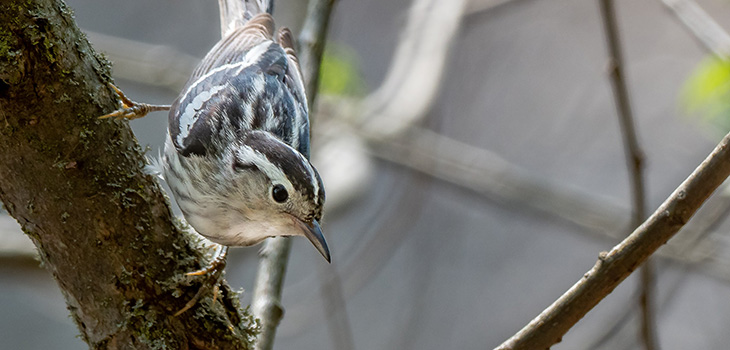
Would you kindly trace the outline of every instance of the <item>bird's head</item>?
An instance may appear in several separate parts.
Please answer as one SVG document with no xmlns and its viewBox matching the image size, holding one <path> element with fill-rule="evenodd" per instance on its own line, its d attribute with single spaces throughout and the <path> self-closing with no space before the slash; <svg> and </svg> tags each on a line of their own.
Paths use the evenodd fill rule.
<svg viewBox="0 0 730 350">
<path fill-rule="evenodd" d="M 227 184 L 230 202 L 226 204 L 239 210 L 245 217 L 245 222 L 230 228 L 243 237 L 261 237 L 302 235 L 308 238 L 326 260 L 330 262 L 330 254 L 319 224 L 325 200 L 325 193 L 322 181 L 317 171 L 301 153 L 266 131 L 249 131 L 244 137 L 237 139 L 232 151 L 223 162 L 228 168 L 220 170 L 229 172 L 231 181 Z"/>
</svg>

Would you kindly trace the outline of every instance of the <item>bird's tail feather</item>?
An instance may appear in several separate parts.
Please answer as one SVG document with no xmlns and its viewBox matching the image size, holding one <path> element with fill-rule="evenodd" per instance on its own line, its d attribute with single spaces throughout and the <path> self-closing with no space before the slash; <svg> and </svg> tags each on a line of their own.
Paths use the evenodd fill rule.
<svg viewBox="0 0 730 350">
<path fill-rule="evenodd" d="M 258 14 L 263 13 L 273 14 L 273 0 L 219 0 L 219 6 L 221 22 L 221 31 L 222 37 L 224 37 L 233 30 L 242 26 L 249 20 Z"/>
</svg>

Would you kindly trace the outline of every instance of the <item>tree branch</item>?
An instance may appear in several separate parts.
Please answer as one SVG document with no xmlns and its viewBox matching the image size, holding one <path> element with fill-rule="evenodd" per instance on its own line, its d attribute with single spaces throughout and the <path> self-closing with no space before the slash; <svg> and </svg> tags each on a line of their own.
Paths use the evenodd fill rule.
<svg viewBox="0 0 730 350">
<path fill-rule="evenodd" d="M 291 245 L 289 238 L 285 237 L 274 237 L 266 240 L 259 253 L 260 260 L 252 296 L 252 310 L 255 317 L 260 321 L 261 331 L 255 344 L 257 350 L 272 350 L 277 328 L 283 316 L 284 310 L 281 301 L 281 296 Z"/>
<path fill-rule="evenodd" d="M 184 287 L 184 272 L 196 269 L 202 257 L 196 240 L 176 227 L 165 197 L 154 178 L 144 173 L 144 156 L 126 122 L 98 120 L 98 116 L 115 109 L 118 102 L 107 84 L 110 80 L 108 63 L 97 55 L 74 23 L 70 9 L 61 1 L 0 2 L 0 4 L 0 91 L 0 197 L 8 211 L 20 224 L 37 248 L 43 265 L 50 271 L 62 290 L 72 317 L 79 327 L 83 339 L 93 348 L 137 348 L 248 349 L 253 336 L 249 318 L 239 312 L 237 298 L 224 283 L 219 303 L 204 297 L 194 311 L 180 317 L 171 317 L 197 292 L 198 286 Z"/>
<path fill-rule="evenodd" d="M 275 237 L 266 240 L 260 252 L 260 263 L 255 284 L 252 302 L 253 313 L 260 321 L 262 327 L 256 343 L 256 350 L 272 350 L 277 328 L 284 312 L 281 302 L 281 296 L 291 243 L 288 237 Z M 300 37 L 300 49 L 298 53 L 298 57 L 304 77 L 311 117 L 317 91 L 319 71 L 330 16 L 335 0 L 310 0 L 306 19 Z"/>
<path fill-rule="evenodd" d="M 304 78 L 308 101 L 308 105 L 313 108 L 317 95 L 319 80 L 320 67 L 326 41 L 327 31 L 332 10 L 335 4 L 336 0 L 310 0 L 308 6 L 306 18 L 301 30 L 299 37 L 299 53 L 298 57 Z"/>
<path fill-rule="evenodd" d="M 623 56 L 619 37 L 617 20 L 613 0 L 600 0 L 599 2 L 609 54 L 609 73 L 611 85 L 624 144 L 624 148 L 632 191 L 633 209 L 632 228 L 638 227 L 646 217 L 645 188 L 643 174 L 643 167 L 644 155 L 639 145 L 627 87 L 623 71 Z M 640 270 L 641 277 L 639 303 L 641 314 L 640 334 L 646 350 L 652 350 L 656 348 L 653 305 L 653 265 L 649 259 Z"/>
<path fill-rule="evenodd" d="M 532 349 L 545 349 L 560 341 L 563 335 L 634 270 L 679 231 L 713 192 L 730 174 L 730 135 L 728 133 L 712 152 L 695 170 L 665 201 L 651 216 L 628 237 L 609 252 L 600 254 L 595 266 L 564 294 L 515 335 L 496 348 L 501 350 Z"/>
</svg>

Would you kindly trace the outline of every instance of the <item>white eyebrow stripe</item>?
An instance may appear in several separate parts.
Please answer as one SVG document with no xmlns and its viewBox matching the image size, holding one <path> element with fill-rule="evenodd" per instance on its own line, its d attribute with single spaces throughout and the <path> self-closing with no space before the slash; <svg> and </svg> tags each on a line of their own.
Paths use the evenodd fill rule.
<svg viewBox="0 0 730 350">
<path fill-rule="evenodd" d="M 286 176 L 283 171 L 274 164 L 263 154 L 243 144 L 239 149 L 243 159 L 252 160 L 251 163 L 256 165 L 256 167 L 260 170 L 270 179 L 272 183 L 280 183 L 284 185 L 289 192 L 293 193 L 294 189 L 293 186 Z"/>
<path fill-rule="evenodd" d="M 314 168 L 311 164 L 310 162 L 305 160 L 307 165 L 306 167 L 310 175 L 312 185 L 313 185 L 314 196 L 314 200 L 315 204 L 319 204 L 319 182 L 317 181 L 317 177 L 315 173 Z M 302 158 L 304 158 L 303 155 Z"/>
</svg>

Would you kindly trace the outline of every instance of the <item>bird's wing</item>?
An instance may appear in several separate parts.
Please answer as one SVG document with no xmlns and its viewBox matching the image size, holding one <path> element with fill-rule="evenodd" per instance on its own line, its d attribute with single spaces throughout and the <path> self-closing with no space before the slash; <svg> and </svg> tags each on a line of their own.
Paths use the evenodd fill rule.
<svg viewBox="0 0 730 350">
<path fill-rule="evenodd" d="M 286 73 L 287 78 L 285 81 L 290 89 L 291 90 L 297 93 L 304 93 L 305 91 L 302 74 L 294 45 L 294 39 L 290 30 L 285 27 L 279 28 L 277 42 L 284 50 L 287 57 L 288 69 Z M 305 95 L 300 97 L 306 100 Z"/>
<path fill-rule="evenodd" d="M 268 13 L 262 13 L 257 15 L 249 20 L 241 27 L 235 29 L 215 45 L 209 52 L 195 70 L 186 85 L 189 85 L 214 69 L 229 64 L 245 60 L 246 54 L 256 47 L 267 42 L 273 41 L 274 25 L 274 20 Z"/>
<path fill-rule="evenodd" d="M 294 37 L 288 28 L 283 27 L 278 30 L 277 42 L 284 50 L 286 54 L 287 64 L 286 78 L 284 82 L 297 104 L 303 109 L 302 113 L 294 113 L 292 126 L 295 130 L 292 131 L 298 136 L 297 145 L 298 150 L 308 158 L 309 156 L 309 136 L 310 132 L 309 127 L 308 104 L 304 82 L 298 58 L 296 54 Z"/>
<path fill-rule="evenodd" d="M 179 96 L 171 106 L 168 129 L 174 145 L 183 155 L 194 154 L 202 155 L 206 152 L 212 136 L 215 132 L 212 118 L 219 114 L 220 110 L 240 106 L 230 81 L 261 58 L 262 53 L 266 52 L 273 44 L 274 22 L 270 14 L 264 13 L 253 17 L 243 26 L 234 30 L 216 44 L 205 57 L 193 73 Z"/>
<path fill-rule="evenodd" d="M 276 42 L 273 38 L 274 22 L 269 14 L 263 13 L 255 16 L 242 27 L 235 30 L 215 45 L 201 63 L 172 107 L 169 120 L 169 130 L 173 143 L 182 155 L 196 154 L 201 156 L 210 150 L 212 136 L 239 130 L 261 129 L 271 132 L 299 150 L 304 156 L 309 156 L 309 130 L 307 102 L 302 78 L 294 48 L 293 36 L 288 29 L 282 28 L 277 34 Z M 243 104 L 242 97 L 248 101 Z"/>
</svg>

